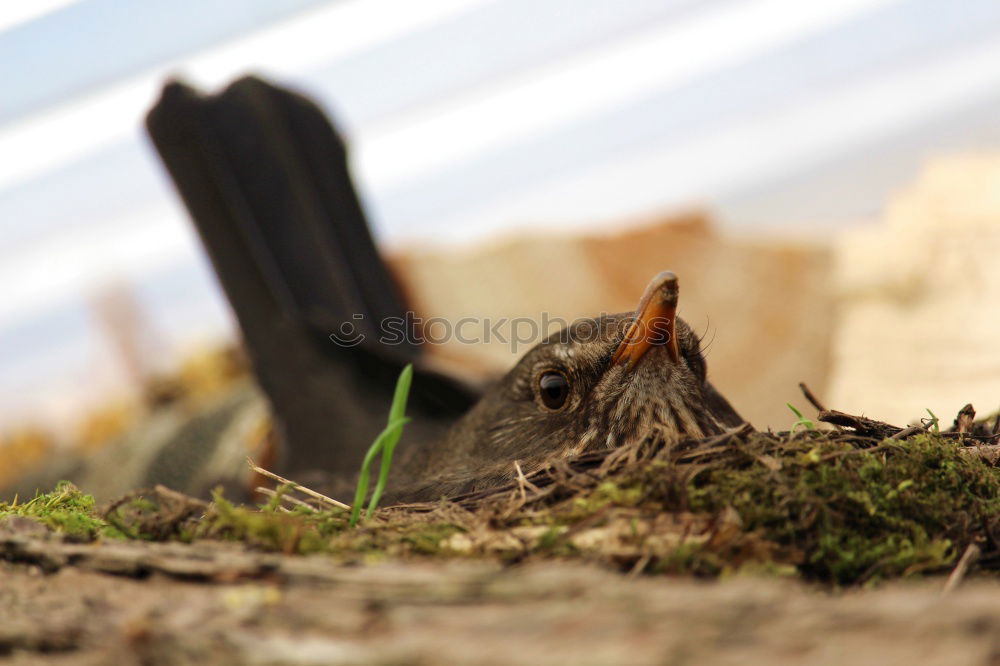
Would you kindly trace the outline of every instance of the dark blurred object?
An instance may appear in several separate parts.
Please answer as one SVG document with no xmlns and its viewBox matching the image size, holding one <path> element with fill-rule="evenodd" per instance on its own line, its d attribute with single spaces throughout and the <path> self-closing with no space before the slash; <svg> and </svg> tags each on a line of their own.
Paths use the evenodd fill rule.
<svg viewBox="0 0 1000 666">
<path fill-rule="evenodd" d="M 408 411 L 407 439 L 411 446 L 440 439 L 451 423 L 474 403 L 478 393 L 457 381 L 420 367 L 420 350 L 411 343 L 382 344 L 380 322 L 391 317 L 403 318 L 407 308 L 373 241 L 349 174 L 345 145 L 323 113 L 310 100 L 252 77 L 240 79 L 218 95 L 203 95 L 181 83 L 169 82 L 146 120 L 148 130 L 195 223 L 238 320 L 254 371 L 270 402 L 283 443 L 282 468 L 305 479 L 317 468 L 340 478 L 354 473 L 373 438 L 384 426 L 396 376 L 407 362 L 415 362 L 417 371 Z M 352 329 L 364 339 L 352 347 L 335 344 L 329 336 Z"/>
</svg>

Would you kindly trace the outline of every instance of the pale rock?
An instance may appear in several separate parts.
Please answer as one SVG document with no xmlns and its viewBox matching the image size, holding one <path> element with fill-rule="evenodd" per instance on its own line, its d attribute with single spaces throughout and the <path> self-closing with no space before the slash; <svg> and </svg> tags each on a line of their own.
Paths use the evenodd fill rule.
<svg viewBox="0 0 1000 666">
<path fill-rule="evenodd" d="M 833 348 L 833 370 L 827 395 L 830 407 L 901 424 L 926 416 L 929 407 L 948 426 L 961 406 L 971 402 L 983 416 L 997 409 L 1000 398 L 1000 278 L 1000 156 L 975 155 L 938 160 L 926 167 L 915 184 L 892 200 L 880 224 L 843 233 L 835 247 L 835 274 L 837 314 Z"/>
</svg>

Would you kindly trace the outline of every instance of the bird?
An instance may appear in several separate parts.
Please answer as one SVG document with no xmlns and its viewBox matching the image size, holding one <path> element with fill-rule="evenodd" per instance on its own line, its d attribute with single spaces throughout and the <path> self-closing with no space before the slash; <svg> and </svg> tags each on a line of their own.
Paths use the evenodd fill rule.
<svg viewBox="0 0 1000 666">
<path fill-rule="evenodd" d="M 488 488 L 512 479 L 516 471 L 515 460 L 531 469 L 552 460 L 593 451 L 631 445 L 654 435 L 669 445 L 685 438 L 711 437 L 745 421 L 707 378 L 707 366 L 697 335 L 687 323 L 677 317 L 679 282 L 675 273 L 666 270 L 650 280 L 635 311 L 578 320 L 534 346 L 455 424 L 441 441 L 412 449 L 401 461 L 393 480 L 403 487 L 391 497 L 397 501 L 421 501 Z"/>
<path fill-rule="evenodd" d="M 350 174 L 346 143 L 322 110 L 305 96 L 247 76 L 208 96 L 181 82 L 169 81 L 145 120 L 149 134 L 194 223 L 239 324 L 244 347 L 273 419 L 274 462 L 283 474 L 340 499 L 352 499 L 359 468 L 373 437 L 382 429 L 397 375 L 410 363 L 414 372 L 405 430 L 386 501 L 432 500 L 503 483 L 513 477 L 515 461 L 530 471 L 548 460 L 631 444 L 654 435 L 668 442 L 717 434 L 744 421 L 708 380 L 699 338 L 677 314 L 678 277 L 668 270 L 652 278 L 635 311 L 578 320 L 535 346 L 492 386 L 473 384 L 438 367 L 417 343 L 389 344 L 380 340 L 379 322 L 405 319 L 410 310 L 370 231 Z M 252 496 L 252 485 L 244 485 L 241 447 L 223 446 L 223 433 L 245 413 L 227 402 L 161 436 L 155 427 L 138 432 L 139 443 L 124 441 L 121 454 L 136 464 L 119 482 L 131 486 L 162 483 L 202 497 L 219 484 Z M 82 464 L 58 476 L 91 481 L 87 489 L 99 492 L 105 487 Z M 331 340 L 347 326 L 357 333 L 357 345 Z M 38 478 L 25 478 L 23 488 L 46 487 Z"/>
<path fill-rule="evenodd" d="M 404 319 L 411 311 L 369 228 L 350 172 L 347 143 L 315 101 L 255 77 L 244 77 L 217 94 L 204 94 L 179 81 L 168 82 L 146 120 L 147 130 L 194 223 L 239 324 L 251 367 L 270 405 L 280 450 L 275 456 L 280 472 L 334 497 L 350 499 L 360 465 L 373 438 L 383 427 L 396 376 L 410 363 L 414 372 L 406 429 L 390 479 L 398 500 L 427 499 L 497 483 L 512 474 L 514 460 L 530 466 L 544 459 L 626 444 L 655 431 L 667 439 L 710 435 L 743 421 L 708 381 L 698 338 L 687 324 L 676 318 L 678 283 L 674 273 L 662 272 L 648 285 L 635 312 L 579 320 L 528 351 L 507 374 L 487 388 L 436 367 L 420 344 L 386 344 L 379 334 L 379 322 Z M 189 448 L 212 446 L 201 441 L 169 450 L 162 458 L 191 458 Z M 358 336 L 331 341 L 345 327 Z"/>
</svg>

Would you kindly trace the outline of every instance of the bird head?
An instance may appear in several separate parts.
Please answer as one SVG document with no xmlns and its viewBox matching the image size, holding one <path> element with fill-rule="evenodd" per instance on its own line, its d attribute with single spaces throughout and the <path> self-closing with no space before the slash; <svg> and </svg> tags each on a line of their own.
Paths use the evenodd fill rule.
<svg viewBox="0 0 1000 666">
<path fill-rule="evenodd" d="M 679 291 L 677 276 L 663 271 L 648 284 L 635 312 L 609 315 L 577 321 L 533 347 L 453 428 L 444 449 L 452 456 L 481 465 L 544 456 L 567 456 L 590 450 L 621 446 L 655 435 L 671 443 L 685 437 L 705 437 L 743 421 L 708 381 L 699 337 L 676 315 Z"/>
</svg>

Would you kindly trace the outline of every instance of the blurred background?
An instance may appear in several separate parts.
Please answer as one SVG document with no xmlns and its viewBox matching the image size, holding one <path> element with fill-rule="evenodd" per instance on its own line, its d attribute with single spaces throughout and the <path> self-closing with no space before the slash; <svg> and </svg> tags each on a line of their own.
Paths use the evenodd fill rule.
<svg viewBox="0 0 1000 666">
<path fill-rule="evenodd" d="M 803 403 L 796 384 L 804 379 L 831 407 L 902 423 L 934 411 L 948 419 L 967 401 L 986 414 L 1000 405 L 1000 262 L 1000 4 L 993 0 L 283 0 L 39 0 L 0 5 L 0 471 L 0 486 L 23 478 L 27 468 L 120 444 L 161 404 L 184 404 L 172 427 L 236 390 L 249 391 L 234 322 L 190 222 L 141 126 L 168 76 L 214 91 L 247 71 L 296 88 L 320 103 L 347 136 L 356 183 L 378 240 L 419 313 L 440 316 L 579 316 L 632 309 L 647 279 L 667 267 L 682 276 L 682 315 L 706 338 L 710 376 L 736 407 L 759 427 L 787 428 L 794 419 L 784 402 Z M 477 376 L 490 376 L 514 361 L 505 345 L 444 346 L 431 352 Z M 237 430 L 251 452 L 267 415 L 251 396 L 254 411 Z"/>
</svg>

